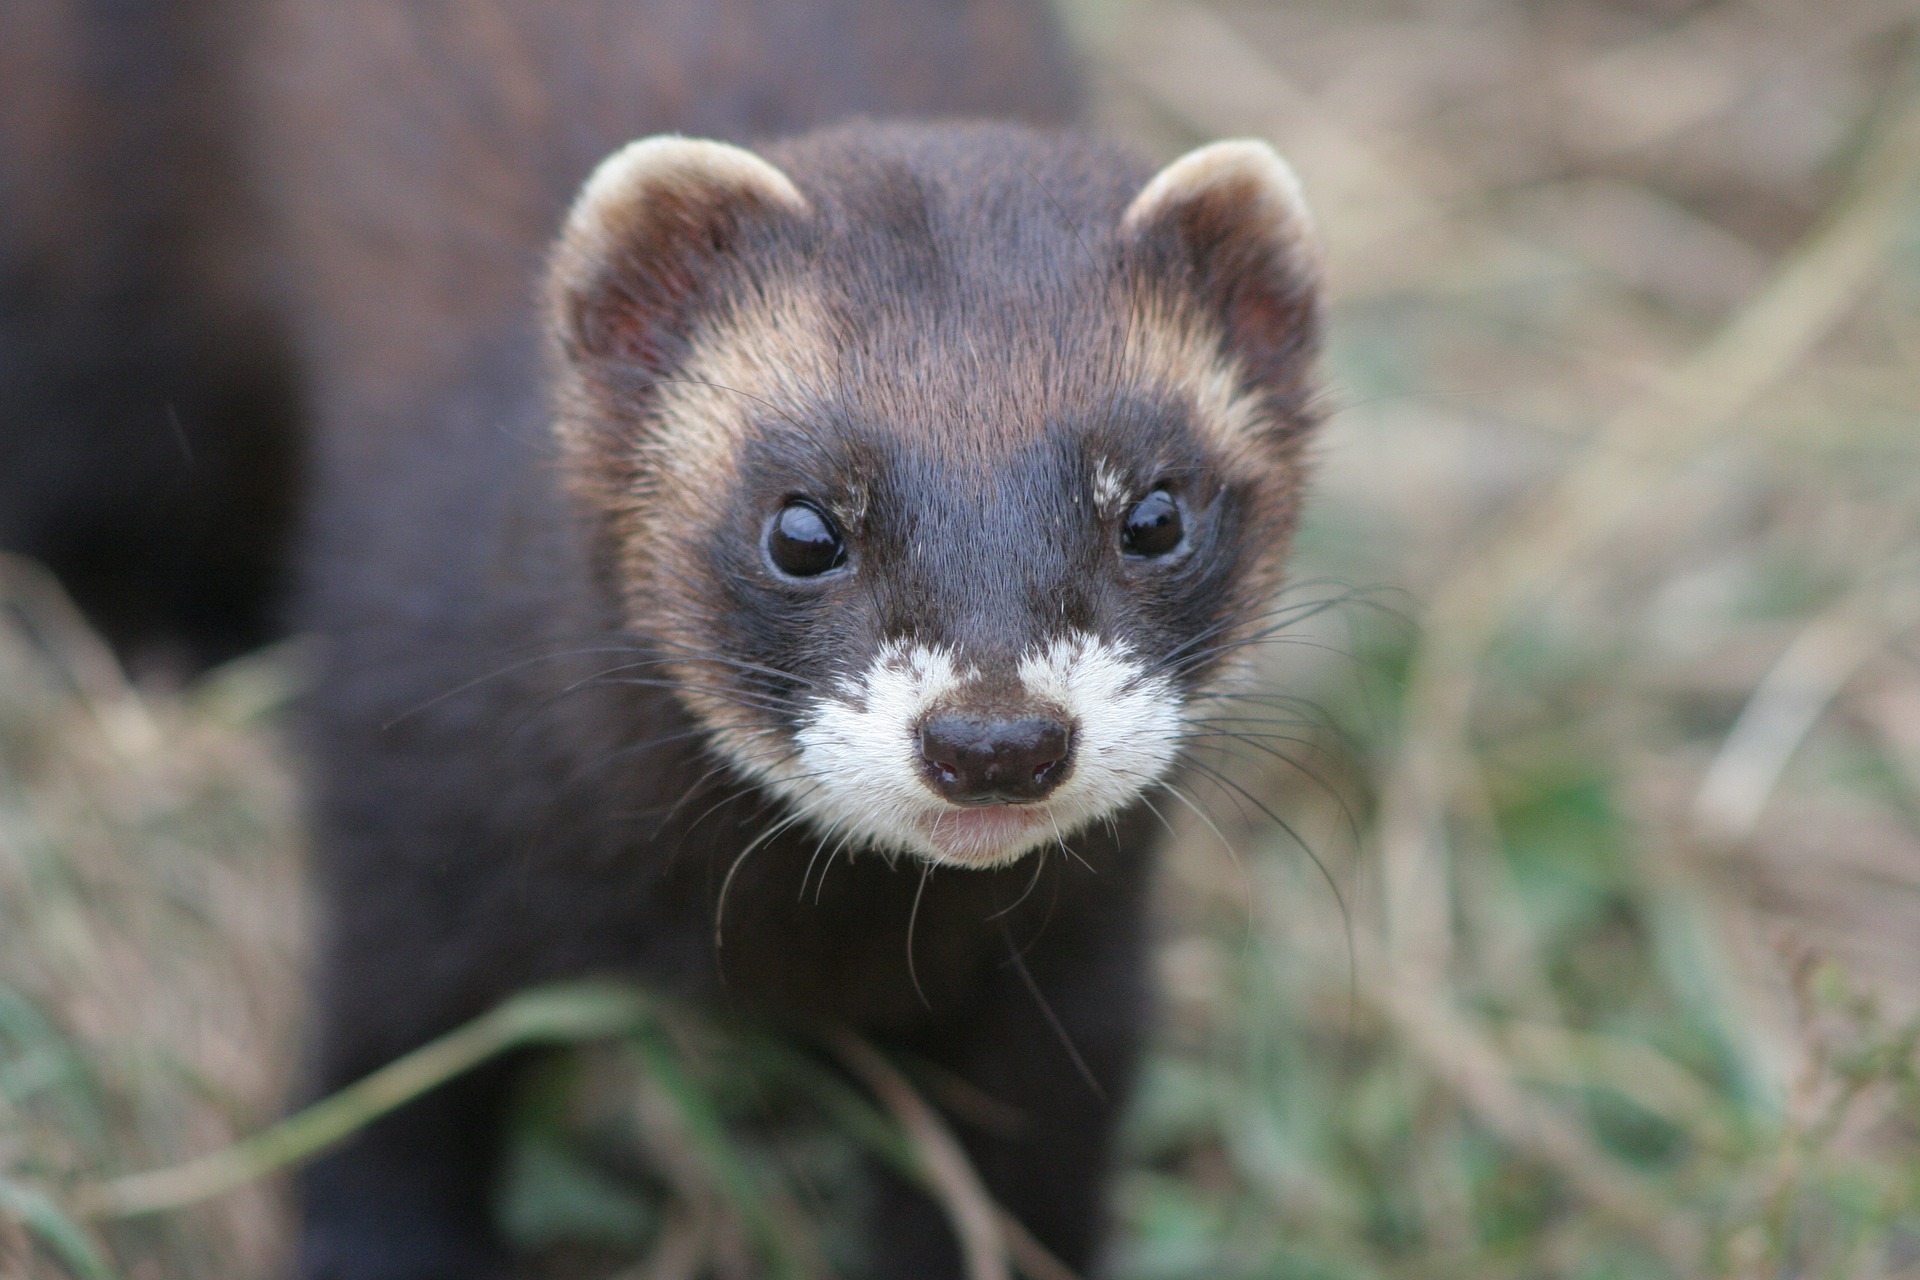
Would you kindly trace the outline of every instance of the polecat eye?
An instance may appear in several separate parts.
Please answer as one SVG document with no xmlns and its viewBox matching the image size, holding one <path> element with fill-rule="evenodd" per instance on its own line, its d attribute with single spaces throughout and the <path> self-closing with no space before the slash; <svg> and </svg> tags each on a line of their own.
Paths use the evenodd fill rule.
<svg viewBox="0 0 1920 1280">
<path fill-rule="evenodd" d="M 1143 558 L 1155 558 L 1167 555 L 1178 549 L 1185 539 L 1181 507 L 1176 497 L 1166 488 L 1157 488 L 1131 507 L 1121 521 L 1120 541 L 1123 551 L 1128 555 Z"/>
<path fill-rule="evenodd" d="M 769 526 L 766 541 L 769 558 L 778 570 L 793 577 L 814 577 L 840 567 L 846 560 L 846 549 L 841 535 L 827 514 L 811 503 L 797 499 L 788 503 L 778 512 Z"/>
</svg>

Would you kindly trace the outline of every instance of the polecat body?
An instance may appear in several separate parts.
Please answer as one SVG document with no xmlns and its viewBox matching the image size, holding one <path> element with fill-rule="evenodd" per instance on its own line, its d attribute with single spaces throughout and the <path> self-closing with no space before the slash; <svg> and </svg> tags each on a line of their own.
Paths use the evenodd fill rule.
<svg viewBox="0 0 1920 1280">
<path fill-rule="evenodd" d="M 313 716 L 326 928 L 317 1088 L 343 1085 L 523 985 L 574 974 L 628 974 L 788 1024 L 843 1026 L 944 1068 L 1021 1115 L 1017 1131 L 965 1133 L 986 1185 L 1050 1249 L 1076 1267 L 1096 1258 L 1109 1140 L 1149 1003 L 1142 952 L 1153 821 L 1145 797 L 1177 762 L 1183 722 L 1272 594 L 1296 508 L 1317 330 L 1312 249 L 1291 175 L 1261 144 L 1219 144 L 1151 176 L 1123 151 L 1015 126 L 850 124 L 758 149 L 659 136 L 621 150 L 586 183 L 551 255 L 544 316 L 513 302 L 527 244 L 470 239 L 436 249 L 432 217 L 415 211 L 427 266 L 471 252 L 511 278 L 451 278 L 397 258 L 402 300 L 462 289 L 492 304 L 436 312 L 448 331 L 409 334 L 369 296 L 324 306 L 315 346 L 333 362 L 308 616 L 332 646 Z M 482 1276 L 504 1266 L 485 1214 L 505 1071 L 467 1078 L 383 1122 L 309 1171 L 303 1274 L 347 1280 Z M 918 1193 L 883 1178 L 873 1220 L 877 1274 L 920 1279 L 960 1274 L 944 1220 Z M 378 275 L 321 222 L 308 224 L 318 262 Z M 389 13 L 385 49 L 431 37 Z M 362 315 L 396 342 L 353 332 Z"/>
</svg>

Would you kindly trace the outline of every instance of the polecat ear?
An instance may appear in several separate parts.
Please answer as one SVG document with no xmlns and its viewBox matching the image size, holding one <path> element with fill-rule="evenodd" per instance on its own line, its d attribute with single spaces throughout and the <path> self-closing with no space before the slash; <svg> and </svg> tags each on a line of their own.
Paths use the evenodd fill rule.
<svg viewBox="0 0 1920 1280">
<path fill-rule="evenodd" d="M 1146 184 L 1124 213 L 1120 229 L 1151 274 L 1170 273 L 1207 306 L 1222 326 L 1226 342 L 1255 378 L 1272 383 L 1293 383 L 1303 374 L 1302 363 L 1318 346 L 1321 254 L 1314 223 L 1293 170 L 1266 142 L 1240 138 L 1202 146 L 1173 161 Z"/>
<path fill-rule="evenodd" d="M 584 185 L 565 222 L 549 271 L 549 296 L 567 355 L 620 361 L 658 370 L 675 350 L 689 302 L 698 294 L 703 277 L 753 229 L 808 214 L 811 206 L 785 173 L 753 153 L 728 143 L 659 134 L 631 143 L 602 162 Z"/>
</svg>

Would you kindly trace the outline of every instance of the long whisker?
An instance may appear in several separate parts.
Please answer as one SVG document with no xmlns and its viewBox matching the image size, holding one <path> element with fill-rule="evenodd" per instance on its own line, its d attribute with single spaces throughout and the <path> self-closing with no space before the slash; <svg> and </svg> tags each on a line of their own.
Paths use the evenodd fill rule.
<svg viewBox="0 0 1920 1280">
<path fill-rule="evenodd" d="M 1068 845 L 1059 828 L 1057 816 L 1050 811 L 1047 815 L 1053 830 L 1055 844 L 1059 847 L 1062 853 L 1079 863 L 1091 874 L 1098 875 L 1097 870 L 1082 856 Z"/>
<path fill-rule="evenodd" d="M 508 664 L 487 673 L 459 683 L 436 694 L 382 723 L 381 730 L 386 731 L 442 702 L 509 674 L 543 662 L 600 654 L 626 654 L 636 651 L 634 646 L 566 650 L 553 653 L 537 654 Z"/>
<path fill-rule="evenodd" d="M 906 934 L 906 961 L 911 984 L 922 1005 L 930 1012 L 933 1008 L 922 987 L 918 977 L 914 951 L 914 942 L 918 916 L 925 889 L 933 869 L 933 863 L 924 863 L 911 909 Z"/>
<path fill-rule="evenodd" d="M 1108 1095 L 1075 1043 L 1070 1033 L 1040 989 L 1019 949 L 1014 945 L 1010 929 L 1003 919 L 1000 923 L 1002 935 L 1009 948 L 1009 964 L 1015 971 L 1082 1079 L 1100 1102 L 1107 1103 Z"/>
<path fill-rule="evenodd" d="M 620 677 L 586 682 L 601 687 L 657 688 L 672 691 L 691 691 L 748 709 L 784 714 L 793 711 L 793 704 L 768 697 L 743 694 L 740 690 L 693 683 L 683 679 L 626 677 Z"/>
<path fill-rule="evenodd" d="M 545 842 L 561 809 L 578 788 L 604 778 L 624 760 L 634 755 L 685 740 L 704 736 L 705 729 L 695 727 L 644 738 L 627 743 L 592 760 L 575 766 L 564 781 L 554 788 L 529 844 L 529 849 L 536 849 Z M 634 822 L 646 817 L 657 815 L 658 811 L 642 809 L 600 813 L 596 816 L 610 822 Z M 663 827 L 687 796 L 684 792 L 657 825 Z M 761 730 L 760 735 L 778 737 L 774 730 Z"/>
<path fill-rule="evenodd" d="M 1318 772 L 1287 753 L 1265 743 L 1262 738 L 1299 743 L 1305 746 L 1317 745 L 1301 739 L 1286 735 L 1259 735 L 1219 729 L 1208 729 L 1202 734 L 1181 734 L 1177 740 L 1190 744 L 1212 738 L 1223 738 L 1243 744 L 1284 763 L 1318 786 L 1338 807 L 1356 845 L 1361 842 L 1359 823 L 1345 796 Z"/>
<path fill-rule="evenodd" d="M 659 655 L 663 650 L 667 654 L 679 654 L 694 662 L 719 664 L 745 672 L 764 675 L 783 682 L 792 682 L 808 688 L 812 682 L 786 670 L 716 652 L 706 648 L 687 644 L 669 639 L 649 637 L 644 644 L 636 646 L 635 651 Z M 676 659 L 666 656 L 659 656 L 659 661 L 671 661 Z"/>
<path fill-rule="evenodd" d="M 804 903 L 808 884 L 815 866 L 827 844 L 842 827 L 844 823 L 842 819 L 835 819 L 820 836 L 815 849 L 805 868 L 796 898 L 796 903 Z"/>
<path fill-rule="evenodd" d="M 1226 836 L 1205 809 L 1171 784 L 1164 786 L 1167 793 L 1187 806 L 1213 834 L 1218 840 L 1234 866 L 1239 881 L 1246 920 L 1246 930 L 1242 947 L 1251 947 L 1257 932 L 1257 923 L 1254 888 L 1250 872 L 1240 851 Z"/>
<path fill-rule="evenodd" d="M 1272 606 L 1266 609 L 1228 616 L 1199 631 L 1159 658 L 1158 665 L 1163 668 L 1171 666 L 1180 661 L 1184 655 L 1213 638 L 1265 619 L 1286 618 L 1275 626 L 1292 625 L 1338 604 L 1341 598 L 1336 598 Z"/>
<path fill-rule="evenodd" d="M 1326 864 L 1293 827 L 1234 780 L 1188 756 L 1187 764 L 1218 785 L 1237 793 L 1289 836 L 1308 856 L 1329 888 L 1341 912 L 1347 947 L 1352 998 L 1357 1000 L 1357 949 L 1351 913 L 1342 891 Z"/>
<path fill-rule="evenodd" d="M 709 817 L 728 805 L 759 791 L 760 784 L 752 779 L 744 779 L 733 788 L 723 791 L 720 797 L 684 829 L 675 851 L 676 858 L 685 841 Z M 669 810 L 662 820 L 662 826 L 668 825 L 689 799 L 701 794 L 710 780 L 732 767 L 731 761 L 720 759 L 693 786 L 688 788 Z M 778 764 L 798 757 L 802 753 L 796 748 L 776 756 L 769 763 Z M 796 804 L 811 795 L 817 786 L 801 796 Z"/>
<path fill-rule="evenodd" d="M 1264 631 L 1270 632 L 1301 623 L 1329 610 L 1351 604 L 1382 608 L 1369 599 L 1374 590 L 1346 586 L 1344 590 L 1332 596 L 1287 603 L 1274 602 L 1267 606 L 1228 616 L 1190 637 L 1159 660 L 1162 667 L 1178 662 L 1182 655 L 1218 636 L 1264 621 L 1270 624 Z M 1311 586 L 1335 584 L 1317 581 L 1290 585 L 1281 595 L 1290 594 Z"/>
<path fill-rule="evenodd" d="M 829 853 L 826 861 L 815 884 L 815 892 L 814 899 L 816 908 L 821 904 L 824 888 L 824 882 L 836 857 L 844 850 L 857 835 L 856 830 L 850 827 L 846 833 Z"/>
<path fill-rule="evenodd" d="M 805 816 L 804 811 L 796 808 L 791 814 L 772 824 L 759 836 L 749 843 L 733 861 L 722 883 L 715 909 L 714 946 L 717 959 L 723 948 L 723 924 L 726 901 L 735 877 L 749 856 L 779 834 L 797 823 Z"/>
<path fill-rule="evenodd" d="M 1003 920 L 1026 901 L 1037 885 L 1045 866 L 1044 858 L 1036 858 L 1034 872 L 1023 891 L 1008 905 L 986 916 L 987 921 Z"/>
</svg>

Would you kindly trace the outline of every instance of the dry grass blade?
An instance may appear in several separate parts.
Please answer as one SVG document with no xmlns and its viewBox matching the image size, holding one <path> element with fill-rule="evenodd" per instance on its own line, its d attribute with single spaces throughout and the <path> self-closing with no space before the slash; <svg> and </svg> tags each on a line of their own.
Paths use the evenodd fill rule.
<svg viewBox="0 0 1920 1280">
<path fill-rule="evenodd" d="M 18 606 L 35 640 L 53 657 L 108 743 L 124 756 L 153 751 L 163 738 L 146 707 L 130 685 L 114 653 L 93 629 L 51 572 L 32 561 L 0 551 L 0 599 Z"/>
<path fill-rule="evenodd" d="M 1396 961 L 1430 969 L 1444 948 L 1446 897 L 1433 866 L 1435 834 L 1448 806 L 1456 760 L 1461 758 L 1480 663 L 1515 603 L 1553 579 L 1578 554 L 1646 498 L 1663 475 L 1736 423 L 1741 412 L 1782 377 L 1844 317 L 1896 241 L 1920 168 L 1920 102 L 1900 113 L 1861 167 L 1848 195 L 1767 284 L 1715 337 L 1667 375 L 1650 395 L 1626 408 L 1599 431 L 1587 454 L 1495 539 L 1463 561 L 1465 567 L 1433 597 L 1409 680 L 1400 761 L 1386 785 L 1380 829 L 1388 942 Z"/>
<path fill-rule="evenodd" d="M 854 1035 L 843 1033 L 832 1038 L 833 1049 L 850 1071 L 863 1081 L 902 1127 L 918 1157 L 928 1189 L 936 1195 L 959 1240 L 969 1280 L 1010 1280 L 1007 1243 L 1001 1224 L 1001 1213 L 983 1187 L 958 1141 L 930 1105 L 873 1047 Z"/>
<path fill-rule="evenodd" d="M 638 1055 L 650 1079 L 670 1108 L 682 1147 L 709 1196 L 724 1202 L 740 1218 L 772 1275 L 783 1280 L 798 1280 L 828 1274 L 826 1265 L 808 1232 L 804 1217 L 788 1197 L 763 1185 L 753 1174 L 717 1106 L 705 1087 L 685 1070 L 679 1058 L 659 1035 L 644 1035 L 634 1040 Z"/>
<path fill-rule="evenodd" d="M 1689 1274 L 1701 1255 L 1701 1241 L 1690 1225 L 1676 1217 L 1645 1181 L 1594 1144 L 1575 1123 L 1527 1094 L 1515 1081 L 1502 1054 L 1452 1010 L 1446 994 L 1400 982 L 1368 985 L 1368 996 L 1435 1071 L 1492 1132 L 1513 1147 L 1555 1170 L 1602 1214 L 1655 1249 L 1682 1275 Z"/>
<path fill-rule="evenodd" d="M 1031 1280 L 1080 1280 L 1079 1274 L 1063 1263 L 1032 1235 L 1023 1224 L 1001 1208 L 998 1212 L 1001 1231 L 1006 1239 L 1008 1254 L 1017 1269 Z"/>
<path fill-rule="evenodd" d="M 95 1218 L 120 1218 L 177 1209 L 219 1196 L 316 1154 L 391 1111 L 507 1050 L 528 1045 L 579 1043 L 631 1032 L 643 1025 L 650 1006 L 639 993 L 619 988 L 572 986 L 525 993 L 270 1128 L 231 1147 L 181 1165 L 123 1177 L 79 1192 L 75 1199 L 84 1215 Z"/>
<path fill-rule="evenodd" d="M 1802 740 L 1856 672 L 1920 619 L 1920 594 L 1890 590 L 1885 577 L 1898 584 L 1914 580 L 1914 565 L 1902 562 L 1891 575 L 1877 575 L 1805 627 L 1756 688 L 1703 779 L 1692 810 L 1701 837 L 1714 844 L 1729 845 L 1749 837 L 1758 822 L 1768 798 Z"/>
<path fill-rule="evenodd" d="M 986 1192 L 963 1149 L 939 1114 L 877 1050 L 856 1036 L 844 1032 L 831 1040 L 835 1052 L 855 1076 L 863 1081 L 899 1125 L 909 1141 L 927 1190 L 937 1197 L 962 1245 L 970 1280 L 1006 1280 L 1008 1261 L 1031 1280 L 1079 1280 L 1076 1273 L 1057 1258 Z"/>
</svg>

